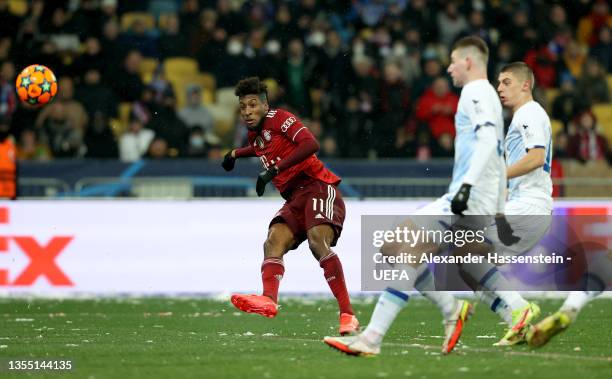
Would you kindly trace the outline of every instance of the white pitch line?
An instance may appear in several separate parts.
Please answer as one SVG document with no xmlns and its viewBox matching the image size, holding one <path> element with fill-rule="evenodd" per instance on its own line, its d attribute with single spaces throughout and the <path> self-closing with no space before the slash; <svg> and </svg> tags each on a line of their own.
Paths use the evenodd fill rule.
<svg viewBox="0 0 612 379">
<path fill-rule="evenodd" d="M 604 357 L 574 355 L 558 353 L 544 353 L 535 351 L 531 352 L 513 351 L 504 351 L 504 348 L 483 348 L 461 347 L 454 353 L 469 352 L 502 353 L 502 354 L 512 356 L 519 356 L 556 359 L 568 359 L 603 362 L 612 362 L 612 356 Z M 382 346 L 389 346 L 407 348 L 418 348 L 424 350 L 440 350 L 441 346 L 436 345 L 414 344 L 406 344 L 390 342 L 385 342 Z M 318 340 L 302 338 L 273 337 L 273 339 L 277 339 L 300 342 L 313 342 L 322 343 L 322 340 Z"/>
</svg>

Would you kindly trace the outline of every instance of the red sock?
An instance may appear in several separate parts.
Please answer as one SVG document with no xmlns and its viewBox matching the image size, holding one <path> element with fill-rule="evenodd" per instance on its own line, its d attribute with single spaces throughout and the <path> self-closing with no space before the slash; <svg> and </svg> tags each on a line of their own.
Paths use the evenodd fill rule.
<svg viewBox="0 0 612 379">
<path fill-rule="evenodd" d="M 274 302 L 278 302 L 278 295 L 279 285 L 284 273 L 284 267 L 282 259 L 276 258 L 268 258 L 263 261 L 261 268 L 262 279 L 263 285 L 263 295 L 271 298 Z"/>
<path fill-rule="evenodd" d="M 345 281 L 341 262 L 336 254 L 332 252 L 332 253 L 321 259 L 319 262 L 324 271 L 324 276 L 333 294 L 337 300 L 340 309 L 340 313 L 354 314 L 350 301 Z"/>
</svg>

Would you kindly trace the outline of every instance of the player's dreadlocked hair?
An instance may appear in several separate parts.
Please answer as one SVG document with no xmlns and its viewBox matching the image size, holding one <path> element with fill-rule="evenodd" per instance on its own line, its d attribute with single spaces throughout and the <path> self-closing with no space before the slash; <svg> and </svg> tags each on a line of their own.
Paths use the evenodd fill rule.
<svg viewBox="0 0 612 379">
<path fill-rule="evenodd" d="M 267 88 L 266 84 L 261 81 L 258 77 L 250 77 L 239 81 L 235 88 L 235 94 L 238 98 L 248 95 L 258 95 L 263 103 L 268 101 L 268 95 Z"/>
</svg>

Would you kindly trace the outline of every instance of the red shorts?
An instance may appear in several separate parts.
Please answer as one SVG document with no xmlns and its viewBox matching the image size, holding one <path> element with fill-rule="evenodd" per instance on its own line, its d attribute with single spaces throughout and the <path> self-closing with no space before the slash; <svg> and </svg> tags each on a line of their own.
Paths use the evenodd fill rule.
<svg viewBox="0 0 612 379">
<path fill-rule="evenodd" d="M 325 183 L 318 180 L 316 180 L 301 187 L 296 188 L 280 210 L 275 215 L 270 223 L 270 227 L 277 223 L 286 223 L 293 233 L 296 242 L 292 249 L 296 249 L 303 241 L 307 239 L 307 231 L 315 226 L 323 224 L 329 224 L 334 230 L 335 235 L 333 240 L 331 246 L 335 246 L 338 239 L 341 233 L 345 216 L 345 205 L 340 192 L 335 185 Z"/>
</svg>

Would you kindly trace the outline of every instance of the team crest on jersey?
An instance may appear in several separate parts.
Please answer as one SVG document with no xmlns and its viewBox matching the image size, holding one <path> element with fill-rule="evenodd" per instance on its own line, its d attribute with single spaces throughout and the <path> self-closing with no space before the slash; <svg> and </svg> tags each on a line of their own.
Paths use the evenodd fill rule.
<svg viewBox="0 0 612 379">
<path fill-rule="evenodd" d="M 263 149 L 264 147 L 264 142 L 261 136 L 257 136 L 255 140 L 256 143 L 259 148 Z"/>
<path fill-rule="evenodd" d="M 270 131 L 266 130 L 264 130 L 263 133 L 264 139 L 267 141 L 271 141 L 271 135 Z"/>
</svg>

